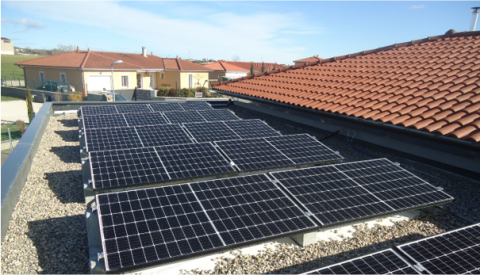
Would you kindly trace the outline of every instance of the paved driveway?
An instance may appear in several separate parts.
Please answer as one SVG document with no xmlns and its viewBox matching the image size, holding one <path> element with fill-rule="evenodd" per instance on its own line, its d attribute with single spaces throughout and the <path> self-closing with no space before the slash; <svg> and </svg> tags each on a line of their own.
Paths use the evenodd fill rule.
<svg viewBox="0 0 480 275">
<path fill-rule="evenodd" d="M 14 122 L 19 119 L 23 120 L 24 122 L 28 123 L 28 116 L 26 104 L 26 100 L 16 100 L 12 101 L 1 101 L 1 119 L 2 123 L 9 122 Z M 43 104 L 44 103 L 35 103 L 34 101 L 33 106 L 34 112 L 38 113 Z"/>
</svg>

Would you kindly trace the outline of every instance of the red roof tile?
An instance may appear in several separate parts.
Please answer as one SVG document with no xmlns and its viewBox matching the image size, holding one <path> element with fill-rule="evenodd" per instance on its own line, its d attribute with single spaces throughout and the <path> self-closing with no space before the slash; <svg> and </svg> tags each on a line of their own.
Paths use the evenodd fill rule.
<svg viewBox="0 0 480 275">
<path fill-rule="evenodd" d="M 204 65 L 203 66 L 209 69 L 219 71 L 246 71 L 248 72 L 249 70 L 236 66 L 232 64 L 227 63 L 222 61 L 217 61 L 219 62 L 216 62 Z"/>
<path fill-rule="evenodd" d="M 316 62 L 322 60 L 322 59 L 317 56 L 313 56 L 311 57 L 305 58 L 297 60 L 292 61 L 294 62 L 297 63 L 306 62 L 304 63 L 311 62 Z"/>
<path fill-rule="evenodd" d="M 473 142 L 480 143 L 480 54 L 480 31 L 458 33 L 449 31 L 444 35 L 422 39 L 340 57 L 319 60 L 315 63 L 295 66 L 279 71 L 256 75 L 214 85 L 214 89 L 255 97 L 259 97 L 312 109 L 335 113 L 407 127 Z M 249 70 L 250 63 L 245 62 Z"/>
<path fill-rule="evenodd" d="M 83 51 L 79 50 L 23 61 L 15 63 L 16 65 L 23 66 L 54 67 L 73 68 L 96 69 L 110 69 L 113 62 L 117 60 L 121 60 L 124 62 L 115 66 L 116 69 L 140 69 L 147 70 L 152 69 L 162 70 L 160 69 L 184 70 L 209 71 L 209 69 L 200 65 L 179 59 L 171 58 L 164 58 L 153 55 L 146 55 L 146 57 L 140 54 L 92 51 Z"/>
</svg>

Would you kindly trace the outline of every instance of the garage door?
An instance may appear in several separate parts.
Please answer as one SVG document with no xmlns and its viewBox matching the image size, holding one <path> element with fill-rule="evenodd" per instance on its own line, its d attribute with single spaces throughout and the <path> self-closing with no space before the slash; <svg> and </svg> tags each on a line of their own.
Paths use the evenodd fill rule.
<svg viewBox="0 0 480 275">
<path fill-rule="evenodd" d="M 111 90 L 111 83 L 110 76 L 99 75 L 95 75 L 93 76 L 89 76 L 88 79 L 88 92 L 95 91 Z"/>
</svg>

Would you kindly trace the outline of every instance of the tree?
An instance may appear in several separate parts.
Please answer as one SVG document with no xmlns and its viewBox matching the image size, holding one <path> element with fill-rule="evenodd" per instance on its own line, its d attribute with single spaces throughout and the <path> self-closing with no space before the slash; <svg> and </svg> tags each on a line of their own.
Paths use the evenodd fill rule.
<svg viewBox="0 0 480 275">
<path fill-rule="evenodd" d="M 255 74 L 254 69 L 254 63 L 252 62 L 251 64 L 250 75 L 254 75 Z"/>
<path fill-rule="evenodd" d="M 33 120 L 34 116 L 33 108 L 32 99 L 31 93 L 28 86 L 27 85 L 26 94 L 26 98 L 27 110 L 30 124 L 32 120 Z"/>
<path fill-rule="evenodd" d="M 238 55 L 234 55 L 232 58 L 233 59 L 231 60 L 236 62 L 240 61 L 240 57 Z"/>
<path fill-rule="evenodd" d="M 72 45 L 67 45 L 59 44 L 58 43 L 56 51 L 57 49 L 60 52 L 66 52 L 73 51 L 77 48 L 76 47 Z"/>
<path fill-rule="evenodd" d="M 272 70 L 274 70 L 275 72 L 276 68 L 276 64 L 275 63 Z"/>
<path fill-rule="evenodd" d="M 265 65 L 263 61 L 262 63 L 261 72 L 264 73 L 265 71 Z"/>
</svg>

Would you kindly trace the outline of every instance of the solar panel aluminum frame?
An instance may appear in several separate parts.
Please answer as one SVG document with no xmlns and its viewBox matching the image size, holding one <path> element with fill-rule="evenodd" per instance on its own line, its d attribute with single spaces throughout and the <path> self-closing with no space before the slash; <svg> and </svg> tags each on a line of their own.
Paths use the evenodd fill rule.
<svg viewBox="0 0 480 275">
<path fill-rule="evenodd" d="M 105 268 L 105 273 L 109 274 L 122 272 L 125 271 L 141 271 L 143 268 L 155 266 L 162 264 L 169 263 L 185 259 L 195 259 L 220 252 L 247 247 L 253 244 L 258 244 L 266 242 L 295 234 L 303 234 L 316 231 L 319 227 L 315 220 L 308 215 L 304 215 L 310 219 L 315 226 L 307 229 L 300 230 L 293 232 L 282 233 L 280 234 L 260 239 L 247 241 L 245 242 L 228 245 L 190 254 L 177 256 L 165 259 L 158 260 L 153 262 L 149 262 L 125 268 L 121 268 L 113 270 L 107 270 L 108 266 L 107 261 L 104 260 Z M 99 199 L 98 194 L 94 197 L 95 205 L 95 210 L 98 221 L 95 226 L 95 230 L 99 231 L 101 238 L 100 237 L 102 251 L 105 253 L 106 250 L 105 239 L 102 228 L 103 228 L 102 215 L 99 205 Z M 222 242 L 224 242 L 207 212 L 203 207 L 200 200 L 196 197 L 197 202 L 201 205 L 205 214 L 208 218 L 211 224 L 216 231 Z M 276 183 L 272 181 L 273 184 L 296 206 L 301 210 L 302 208 L 283 191 Z M 189 186 L 193 193 L 195 194 L 195 192 L 191 186 L 191 184 L 204 181 L 194 181 L 196 182 L 184 183 L 184 184 Z M 268 174 L 264 174 L 267 178 L 271 179 Z M 149 189 L 154 187 L 144 188 Z"/>
<path fill-rule="evenodd" d="M 433 239 L 439 237 L 456 232 L 467 229 L 473 227 L 478 227 L 479 223 L 475 224 L 474 224 L 457 229 L 449 231 L 439 234 L 414 241 L 399 245 L 395 246 L 395 250 L 396 249 L 406 257 L 413 262 L 419 267 L 426 271 L 430 274 L 433 274 L 418 261 L 403 249 L 403 248 L 412 244 L 421 242 L 429 239 Z M 438 258 L 448 254 L 444 254 L 441 256 L 435 257 Z M 465 249 L 460 249 L 462 250 L 457 250 L 460 251 Z M 466 273 L 471 272 L 470 270 Z"/>
<path fill-rule="evenodd" d="M 292 165 L 288 165 L 270 168 L 263 169 L 249 170 L 242 170 L 235 164 L 233 160 L 230 159 L 228 155 L 217 143 L 228 142 L 228 140 L 220 141 L 213 141 L 214 145 L 225 155 L 236 168 L 239 172 L 239 176 L 244 176 L 253 174 L 275 172 L 286 171 L 287 169 L 294 168 L 300 169 L 301 168 L 306 168 L 311 167 L 315 165 L 326 165 L 341 162 L 344 158 L 339 155 L 341 158 L 333 160 L 323 161 L 310 162 L 306 163 L 295 163 L 295 161 L 291 159 L 287 156 L 279 149 L 272 144 L 268 139 L 270 137 L 261 137 L 263 138 L 240 139 L 241 140 L 263 140 L 268 143 L 289 160 L 290 160 L 294 163 Z M 314 140 L 319 142 L 314 136 L 308 135 L 310 137 Z M 301 133 L 297 135 L 302 135 Z"/>
<path fill-rule="evenodd" d="M 390 252 L 391 252 L 400 259 L 407 265 L 405 268 L 409 267 L 411 268 L 419 274 L 423 274 L 417 270 L 419 268 L 413 265 L 405 259 L 405 257 L 401 255 L 397 252 L 391 248 L 389 248 L 383 250 L 368 254 L 367 254 L 363 256 L 357 257 L 347 260 L 333 264 L 319 268 L 311 270 L 307 272 L 302 273 L 299 275 L 307 275 L 317 271 L 348 263 L 371 256 L 389 251 Z M 393 272 L 397 270 L 395 270 L 390 271 Z M 392 273 L 387 273 L 390 274 Z"/>
<path fill-rule="evenodd" d="M 314 218 L 316 222 L 320 224 L 322 229 L 328 229 L 335 228 L 339 226 L 350 224 L 354 224 L 363 222 L 371 220 L 377 218 L 381 218 L 404 212 L 428 208 L 434 206 L 440 205 L 451 202 L 455 199 L 444 192 L 447 195 L 452 199 L 441 201 L 434 203 L 427 204 L 399 210 L 394 210 L 390 212 L 354 219 L 328 224 L 326 225 L 323 223 L 312 213 L 309 210 L 294 194 L 289 191 L 287 187 L 282 184 L 281 180 L 279 180 L 271 173 L 276 173 L 273 171 L 268 173 L 281 188 L 288 194 L 295 199 L 296 203 L 302 207 L 306 213 L 310 213 Z M 328 165 L 329 166 L 333 166 L 346 164 L 366 162 L 378 160 L 377 158 L 372 160 L 361 161 L 353 162 L 343 163 Z M 429 184 L 429 183 L 420 178 L 415 175 L 404 169 L 405 171 L 409 173 L 413 176 Z M 313 169 L 316 167 L 308 167 L 306 168 L 302 168 L 297 170 Z M 279 172 L 286 172 L 291 170 L 285 170 Z M 391 161 L 385 158 L 384 159 L 391 162 Z M 356 182 L 360 187 L 361 185 Z M 391 206 L 387 204 L 389 207 Z"/>
<path fill-rule="evenodd" d="M 84 182 L 86 182 L 89 190 L 90 188 L 96 194 L 127 191 L 139 189 L 144 188 L 152 188 L 186 183 L 194 181 L 206 181 L 238 176 L 238 172 L 232 165 L 233 171 L 228 173 L 224 173 L 212 175 L 192 177 L 176 179 L 171 179 L 159 182 L 142 183 L 131 185 L 117 186 L 113 187 L 99 188 L 94 188 L 93 169 L 91 162 L 91 154 L 92 152 L 88 152 L 88 158 L 84 160 L 85 166 L 88 171 L 88 177 L 84 178 Z M 210 143 L 218 153 L 225 161 L 227 163 L 231 162 L 219 151 L 217 147 Z M 163 146 L 152 146 L 150 147 L 138 147 L 141 148 L 157 148 Z M 134 148 L 128 148 L 131 149 L 136 149 Z"/>
</svg>

